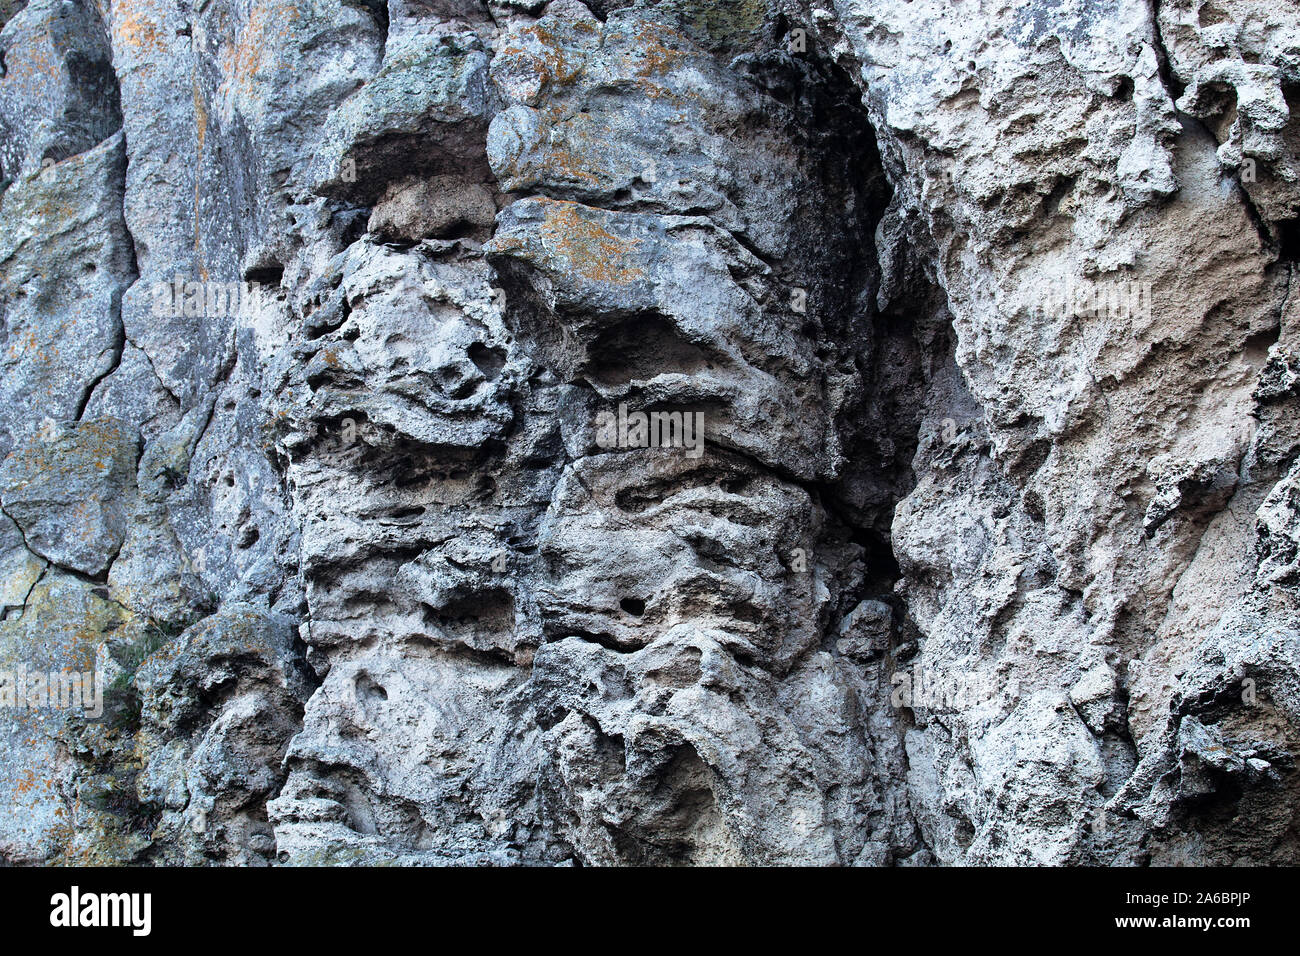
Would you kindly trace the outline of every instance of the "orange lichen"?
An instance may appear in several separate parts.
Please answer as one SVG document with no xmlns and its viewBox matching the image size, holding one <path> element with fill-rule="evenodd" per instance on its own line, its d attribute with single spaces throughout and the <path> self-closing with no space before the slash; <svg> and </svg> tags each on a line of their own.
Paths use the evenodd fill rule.
<svg viewBox="0 0 1300 956">
<path fill-rule="evenodd" d="M 253 92 L 256 78 L 278 59 L 286 41 L 291 37 L 294 24 L 300 13 L 295 7 L 276 4 L 265 4 L 251 9 L 248 19 L 232 43 L 224 44 L 219 56 L 223 74 L 234 91 L 249 94 Z"/>
<path fill-rule="evenodd" d="M 115 45 L 132 48 L 136 50 L 162 54 L 166 52 L 166 46 L 159 33 L 158 26 L 138 10 L 130 10 L 119 18 L 114 18 L 113 29 Z"/>
<path fill-rule="evenodd" d="M 192 92 L 195 114 L 197 147 L 196 148 L 196 165 L 201 170 L 209 118 L 205 102 L 198 84 L 197 76 L 192 73 L 191 80 Z M 200 206 L 202 178 L 196 171 L 194 187 L 194 248 L 196 260 L 199 264 L 200 278 L 206 282 L 209 275 L 203 262 Z"/>
<path fill-rule="evenodd" d="M 666 74 L 690 56 L 686 51 L 666 45 L 665 41 L 684 45 L 689 42 L 682 34 L 662 24 L 642 23 L 632 37 L 631 54 L 638 56 L 639 62 L 637 72 L 642 77 Z"/>
<path fill-rule="evenodd" d="M 52 79 L 57 80 L 62 70 L 62 60 L 55 57 L 53 49 L 45 46 L 37 47 L 31 45 L 20 48 L 20 55 L 15 56 L 7 65 L 7 74 L 11 82 L 21 83 L 25 86 L 31 81 L 48 83 Z"/>
<path fill-rule="evenodd" d="M 538 200 L 545 205 L 545 216 L 539 230 L 543 246 L 568 260 L 570 270 L 591 281 L 619 283 L 628 283 L 644 277 L 644 270 L 628 264 L 628 259 L 642 240 L 619 237 L 609 232 L 582 211 L 587 208 L 574 203 L 549 200 Z"/>
<path fill-rule="evenodd" d="M 558 172 L 572 180 L 583 182 L 592 186 L 599 186 L 610 179 L 610 172 L 601 162 L 607 155 L 607 130 L 592 130 L 590 122 L 584 123 L 582 115 L 566 119 L 561 117 L 558 110 L 552 110 L 546 118 L 553 132 L 560 133 L 558 140 L 553 136 L 543 145 L 538 164 L 541 169 L 551 174 Z"/>
<path fill-rule="evenodd" d="M 583 56 L 574 57 L 569 55 L 574 52 L 571 48 L 567 49 L 546 24 L 538 23 L 519 30 L 519 43 L 507 46 L 498 51 L 498 59 L 503 64 L 510 60 L 519 60 L 519 64 L 511 64 L 521 71 L 537 76 L 541 89 L 571 84 L 576 81 L 583 71 Z"/>
</svg>

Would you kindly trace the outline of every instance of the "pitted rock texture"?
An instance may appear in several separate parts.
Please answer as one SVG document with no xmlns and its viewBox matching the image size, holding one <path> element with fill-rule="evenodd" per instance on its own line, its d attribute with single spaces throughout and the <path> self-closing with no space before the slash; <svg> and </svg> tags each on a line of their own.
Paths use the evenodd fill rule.
<svg viewBox="0 0 1300 956">
<path fill-rule="evenodd" d="M 1300 312 L 1290 286 L 1300 253 L 1300 12 L 1267 0 L 366 0 L 34 0 L 0 8 L 0 674 L 94 669 L 104 684 L 102 716 L 8 701 L 0 711 L 0 861 L 26 864 L 839 865 L 1300 864 Z"/>
</svg>

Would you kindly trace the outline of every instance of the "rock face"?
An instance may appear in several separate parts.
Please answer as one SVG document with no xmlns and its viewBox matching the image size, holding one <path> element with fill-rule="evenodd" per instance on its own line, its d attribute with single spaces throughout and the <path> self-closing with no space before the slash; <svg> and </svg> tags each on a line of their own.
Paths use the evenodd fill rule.
<svg viewBox="0 0 1300 956">
<path fill-rule="evenodd" d="M 1297 864 L 1300 859 L 1300 311 L 1290 287 L 1300 253 L 1300 13 L 1270 0 L 551 0 L 316 0 L 312 3 L 38 0 L 0 5 L 0 860 L 11 863 L 300 864 Z M 59 704 L 31 681 L 93 670 L 100 707 Z"/>
</svg>

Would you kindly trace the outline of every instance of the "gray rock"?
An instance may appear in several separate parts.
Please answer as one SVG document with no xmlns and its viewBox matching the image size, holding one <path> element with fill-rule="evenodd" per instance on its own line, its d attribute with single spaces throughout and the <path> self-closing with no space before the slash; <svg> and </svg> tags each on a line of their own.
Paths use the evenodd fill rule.
<svg viewBox="0 0 1300 956">
<path fill-rule="evenodd" d="M 1080 0 L 952 7 L 943 1 L 396 0 L 269 6 L 38 1 L 2 15 L 0 45 L 0 668 L 94 668 L 105 680 L 104 715 L 7 708 L 0 715 L 0 862 L 196 865 L 969 865 L 1296 864 L 1300 807 L 1300 315 L 1293 286 L 1300 185 L 1298 16 L 1266 0 L 1102 4 Z"/>
<path fill-rule="evenodd" d="M 136 434 L 113 419 L 90 419 L 65 428 L 54 426 L 18 447 L 0 465 L 0 505 L 23 532 L 23 538 L 33 553 L 53 563 L 94 577 L 104 573 L 119 551 L 126 533 L 126 506 L 133 491 L 138 442 Z"/>
</svg>

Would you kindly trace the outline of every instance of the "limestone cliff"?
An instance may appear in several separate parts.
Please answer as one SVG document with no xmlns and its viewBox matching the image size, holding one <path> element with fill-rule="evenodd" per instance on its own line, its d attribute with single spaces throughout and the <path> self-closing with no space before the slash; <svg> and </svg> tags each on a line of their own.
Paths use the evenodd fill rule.
<svg viewBox="0 0 1300 956">
<path fill-rule="evenodd" d="M 0 859 L 11 863 L 292 864 L 1300 864 L 1300 305 L 1290 291 L 1300 246 L 1300 10 L 1275 0 L 168 0 L 35 0 L 0 3 L 0 676 Z M 102 714 L 30 701 L 32 676 L 78 672 L 102 687 Z"/>
</svg>

